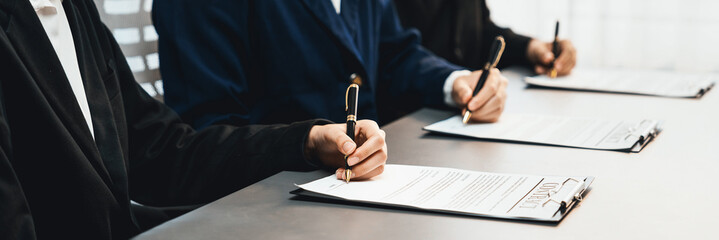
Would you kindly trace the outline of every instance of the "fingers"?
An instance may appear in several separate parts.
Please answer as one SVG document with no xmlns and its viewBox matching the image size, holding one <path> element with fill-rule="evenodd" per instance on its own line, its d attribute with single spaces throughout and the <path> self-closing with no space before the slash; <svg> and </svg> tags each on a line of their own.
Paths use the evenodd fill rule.
<svg viewBox="0 0 719 240">
<path fill-rule="evenodd" d="M 560 41 L 560 46 L 561 52 L 555 63 L 555 65 L 558 75 L 568 75 L 574 67 L 576 63 L 576 50 L 569 39 Z"/>
<path fill-rule="evenodd" d="M 348 156 L 347 161 L 348 165 L 353 166 L 363 161 L 376 152 L 381 150 L 386 147 L 385 138 L 385 132 L 379 128 L 375 122 L 371 121 L 363 120 L 366 122 L 358 122 L 359 131 L 358 135 L 362 135 L 364 139 L 365 138 L 363 143 L 352 153 Z"/>
<path fill-rule="evenodd" d="M 381 174 L 384 170 L 385 165 L 380 165 L 373 169 L 369 172 L 360 176 L 358 176 L 354 170 L 353 168 L 352 172 L 351 180 L 359 181 L 366 180 Z M 345 180 L 345 169 L 343 168 L 338 168 L 335 173 L 337 179 L 340 180 Z"/>
<path fill-rule="evenodd" d="M 504 108 L 504 104 L 506 101 L 506 95 L 502 94 L 493 97 L 487 104 L 478 110 L 474 112 L 471 117 L 471 120 L 475 122 L 497 122 L 499 119 Z"/>
<path fill-rule="evenodd" d="M 537 53 L 541 55 L 540 59 L 536 62 L 539 63 L 535 65 L 535 73 L 542 75 L 547 73 L 551 70 L 549 66 L 550 66 L 552 61 L 553 61 L 555 56 L 554 55 L 549 47 L 545 48 L 542 48 L 543 53 Z M 548 45 L 550 44 L 546 44 L 544 45 Z"/>
<path fill-rule="evenodd" d="M 543 53 L 542 53 L 541 57 L 539 61 L 542 65 L 549 65 L 554 58 L 554 54 L 548 49 L 546 49 L 547 51 Z"/>
<path fill-rule="evenodd" d="M 336 145 L 337 149 L 341 153 L 345 155 L 352 153 L 356 147 L 356 143 L 350 139 L 347 135 L 345 130 L 340 123 L 335 125 L 339 126 L 328 131 L 327 136 L 328 140 L 332 141 Z"/>
<path fill-rule="evenodd" d="M 557 72 L 557 74 L 561 76 L 568 75 L 574 67 L 576 63 L 576 50 L 570 40 L 560 40 L 559 45 L 560 55 L 555 57 L 552 52 L 552 43 L 538 43 L 540 41 L 532 40 L 528 48 L 528 54 L 530 61 L 534 63 L 534 71 L 538 74 L 542 75 L 550 73 L 550 65 L 553 60 L 555 61 L 553 66 Z"/>
<path fill-rule="evenodd" d="M 370 178 L 379 174 L 382 172 L 387 159 L 387 148 L 385 140 L 386 134 L 374 121 L 366 120 L 357 121 L 356 135 L 358 136 L 357 142 L 362 142 L 360 146 L 355 149 L 347 158 L 347 162 L 352 168 L 352 180 L 361 180 Z M 339 168 L 336 172 L 338 179 L 344 180 L 344 168 Z"/>
<path fill-rule="evenodd" d="M 472 90 L 467 81 L 454 81 L 457 83 L 454 92 L 457 94 L 453 94 L 454 101 L 457 103 L 464 103 L 468 102 L 471 97 L 472 91 Z"/>
<path fill-rule="evenodd" d="M 544 46 L 534 51 L 538 51 L 540 52 L 534 54 L 538 56 L 538 57 L 534 66 L 534 72 L 541 75 L 549 73 L 550 69 L 550 66 L 554 60 L 554 53 L 552 53 L 551 44 L 552 43 L 541 44 Z"/>
<path fill-rule="evenodd" d="M 474 87 L 475 87 L 479 77 L 481 75 L 481 71 L 475 71 L 469 75 L 460 77 L 455 80 L 453 87 L 452 95 L 453 99 L 458 105 L 463 106 L 471 99 Z"/>
<path fill-rule="evenodd" d="M 535 73 L 541 75 L 545 74 L 549 72 L 549 68 L 543 65 L 535 65 Z"/>
<path fill-rule="evenodd" d="M 537 65 L 544 66 L 548 66 L 555 57 L 552 51 L 552 44 L 544 42 L 535 39 L 531 39 L 529 43 L 527 49 L 527 54 L 528 58 L 532 64 Z"/>
<path fill-rule="evenodd" d="M 469 102 L 466 102 L 466 106 L 470 111 L 474 111 L 486 103 L 496 92 L 499 87 L 500 82 L 499 79 L 499 71 L 495 69 L 492 69 L 485 82 L 478 93 L 469 100 Z"/>
<path fill-rule="evenodd" d="M 378 151 L 373 154 L 368 158 L 356 165 L 351 168 L 352 173 L 351 180 L 365 180 L 380 174 L 383 170 L 386 163 L 387 156 L 386 147 Z M 344 171 L 346 170 L 343 168 L 339 168 L 336 172 L 338 179 L 345 180 Z"/>
<path fill-rule="evenodd" d="M 489 76 L 484 86 L 476 96 L 471 99 L 467 105 L 467 107 L 470 111 L 474 112 L 485 105 L 489 100 L 497 94 L 497 92 L 506 87 L 508 81 L 497 69 L 493 69 Z"/>
<path fill-rule="evenodd" d="M 477 122 L 494 122 L 498 121 L 504 108 L 506 101 L 506 84 L 501 86 L 497 93 L 483 106 L 477 110 L 472 113 L 471 120 Z"/>
</svg>

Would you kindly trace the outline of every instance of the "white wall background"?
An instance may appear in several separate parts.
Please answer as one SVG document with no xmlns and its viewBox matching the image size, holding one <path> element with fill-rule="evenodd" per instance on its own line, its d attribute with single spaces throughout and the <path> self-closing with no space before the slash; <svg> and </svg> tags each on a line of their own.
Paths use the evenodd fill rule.
<svg viewBox="0 0 719 240">
<path fill-rule="evenodd" d="M 578 49 L 578 67 L 600 67 L 674 70 L 684 72 L 719 73 L 719 1 L 715 0 L 487 0 L 492 19 L 500 26 L 510 27 L 517 32 L 549 42 L 553 37 L 554 23 L 558 18 L 561 22 L 560 37 L 571 39 Z"/>
</svg>

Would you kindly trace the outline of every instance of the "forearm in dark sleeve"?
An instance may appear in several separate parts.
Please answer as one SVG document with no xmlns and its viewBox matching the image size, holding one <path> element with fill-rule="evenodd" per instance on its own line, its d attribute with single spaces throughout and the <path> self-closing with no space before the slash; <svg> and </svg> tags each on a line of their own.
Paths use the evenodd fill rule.
<svg viewBox="0 0 719 240">
<path fill-rule="evenodd" d="M 195 132 L 185 125 L 177 123 L 163 127 L 162 131 L 148 134 L 142 124 L 133 126 L 138 137 L 130 137 L 131 142 L 139 138 L 156 140 L 151 142 L 143 141 L 132 143 L 134 164 L 130 177 L 133 193 L 138 195 L 137 201 L 158 205 L 191 204 L 209 202 L 283 170 L 307 170 L 316 168 L 316 164 L 304 159 L 304 148 L 307 134 L 313 125 L 326 123 L 322 121 L 306 121 L 289 125 L 253 126 L 236 127 L 223 125 L 217 125 Z"/>
<path fill-rule="evenodd" d="M 197 132 L 187 124 L 181 121 L 178 115 L 167 106 L 151 97 L 135 82 L 131 72 L 118 46 L 114 44 L 114 56 L 117 63 L 117 73 L 124 106 L 128 140 L 130 193 L 133 200 L 143 203 L 158 206 L 204 203 L 213 200 L 282 170 L 304 170 L 316 168 L 316 164 L 304 159 L 303 153 L 307 134 L 313 125 L 328 123 L 321 120 L 308 121 L 288 125 L 254 126 L 239 127 L 219 125 L 209 127 Z"/>
</svg>

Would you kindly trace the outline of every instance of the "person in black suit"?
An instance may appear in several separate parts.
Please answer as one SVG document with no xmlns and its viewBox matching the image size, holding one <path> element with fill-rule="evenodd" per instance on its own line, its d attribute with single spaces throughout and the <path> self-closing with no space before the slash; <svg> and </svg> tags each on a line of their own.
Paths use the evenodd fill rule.
<svg viewBox="0 0 719 240">
<path fill-rule="evenodd" d="M 532 68 L 537 74 L 548 74 L 550 70 L 549 66 L 554 57 L 551 48 L 551 42 L 544 42 L 514 33 L 511 29 L 498 27 L 490 18 L 490 13 L 485 0 L 396 0 L 395 4 L 402 24 L 406 27 L 418 28 L 422 35 L 422 44 L 436 54 L 456 64 L 472 68 L 479 69 L 484 65 L 492 41 L 497 35 L 501 35 L 505 38 L 507 45 L 505 52 L 499 64 L 499 68 L 511 65 L 519 65 Z M 569 74 L 576 64 L 576 50 L 570 40 L 559 40 L 559 47 L 560 53 L 556 60 L 555 67 L 559 76 Z"/>
<path fill-rule="evenodd" d="M 387 158 L 383 132 L 373 121 L 358 121 L 356 144 L 346 136 L 344 124 L 333 124 L 325 120 L 310 120 L 287 125 L 251 126 L 240 127 L 217 125 L 196 131 L 186 124 L 169 108 L 151 97 L 136 83 L 125 59 L 110 31 L 102 24 L 93 0 L 1 0 L 0 5 L 0 178 L 0 239 L 26 239 L 45 238 L 68 239 L 99 239 L 128 238 L 147 228 L 146 221 L 140 214 L 148 206 L 174 206 L 206 203 L 282 170 L 308 170 L 323 167 L 337 170 L 338 178 L 342 179 L 343 155 L 348 154 L 356 179 L 366 179 L 381 173 Z M 131 204 L 131 199 L 143 205 Z"/>
</svg>

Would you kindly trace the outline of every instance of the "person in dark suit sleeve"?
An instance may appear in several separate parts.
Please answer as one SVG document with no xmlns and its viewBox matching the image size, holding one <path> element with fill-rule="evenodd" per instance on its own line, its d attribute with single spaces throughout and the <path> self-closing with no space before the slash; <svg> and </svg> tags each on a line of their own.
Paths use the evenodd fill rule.
<svg viewBox="0 0 719 240">
<path fill-rule="evenodd" d="M 384 123 L 398 117 L 395 111 L 418 106 L 457 109 L 469 106 L 474 121 L 496 121 L 502 112 L 506 96 L 506 79 L 498 73 L 492 74 L 482 91 L 473 99 L 471 93 L 479 77 L 479 72 L 472 73 L 433 54 L 420 45 L 420 35 L 415 31 L 403 29 L 391 0 L 223 0 L 209 1 L 183 0 L 154 0 L 153 5 L 153 23 L 158 33 L 159 55 L 166 103 L 179 113 L 181 117 L 199 128 L 215 124 L 242 125 L 260 123 L 284 123 L 307 118 L 324 118 L 336 121 L 345 121 L 345 91 L 353 74 L 361 77 L 358 115 Z"/>
<path fill-rule="evenodd" d="M 490 13 L 485 0 L 395 0 L 399 17 L 404 26 L 418 29 L 424 37 L 422 43 L 426 47 L 439 56 L 443 57 L 456 64 L 476 69 L 482 67 L 487 58 L 492 39 L 498 35 L 504 36 L 507 44 L 503 57 L 499 64 L 500 68 L 512 65 L 526 66 L 532 69 L 538 74 L 548 74 L 550 63 L 555 57 L 551 50 L 551 42 L 544 42 L 514 33 L 511 29 L 499 27 L 490 19 Z M 576 64 L 576 50 L 570 40 L 559 40 L 560 55 L 556 59 L 556 68 L 558 75 L 568 75 Z"/>
<path fill-rule="evenodd" d="M 0 187 L 0 239 L 98 239 L 129 238 L 150 226 L 142 226 L 144 220 L 131 200 L 148 206 L 170 206 L 206 203 L 282 170 L 337 169 L 337 176 L 341 179 L 345 153 L 360 160 L 353 168 L 355 179 L 366 179 L 381 173 L 387 157 L 383 131 L 373 121 L 358 121 L 357 143 L 346 137 L 344 124 L 332 124 L 326 120 L 309 120 L 286 125 L 250 126 L 239 127 L 218 125 L 195 131 L 168 107 L 149 96 L 135 81 L 126 61 L 111 33 L 102 23 L 92 0 L 1 0 L 0 5 Z"/>
</svg>

